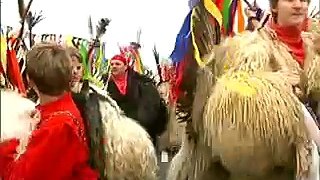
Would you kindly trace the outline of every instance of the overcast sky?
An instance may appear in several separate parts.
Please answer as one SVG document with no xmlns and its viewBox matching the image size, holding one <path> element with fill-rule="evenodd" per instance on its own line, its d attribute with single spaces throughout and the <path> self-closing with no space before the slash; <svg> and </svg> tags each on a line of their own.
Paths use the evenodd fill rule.
<svg viewBox="0 0 320 180">
<path fill-rule="evenodd" d="M 34 33 L 46 33 L 70 35 L 87 38 L 89 37 L 88 28 L 88 16 L 91 15 L 93 19 L 93 23 L 96 23 L 100 18 L 105 17 L 113 19 L 104 38 L 107 43 L 107 47 L 106 52 L 108 57 L 118 52 L 118 48 L 117 43 L 124 44 L 136 40 L 136 32 L 140 27 L 142 31 L 141 38 L 142 48 L 141 52 L 144 63 L 148 66 L 154 66 L 152 48 L 155 43 L 162 57 L 168 57 L 173 49 L 176 35 L 181 27 L 183 21 L 189 10 L 188 4 L 188 0 L 50 0 L 34 0 L 31 10 L 42 11 L 46 18 L 34 28 Z M 17 26 L 19 23 L 19 17 L 18 13 L 17 0 L 1 0 L 1 25 Z M 257 0 L 259 5 L 264 9 L 268 8 L 268 0 Z M 316 6 L 319 10 L 319 0 L 311 0 L 311 7 Z M 29 1 L 25 0 L 25 4 Z"/>
</svg>

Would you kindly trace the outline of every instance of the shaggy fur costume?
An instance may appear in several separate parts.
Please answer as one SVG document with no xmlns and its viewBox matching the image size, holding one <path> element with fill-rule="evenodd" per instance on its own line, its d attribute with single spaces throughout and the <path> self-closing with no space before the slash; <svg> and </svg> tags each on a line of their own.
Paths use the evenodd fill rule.
<svg viewBox="0 0 320 180">
<path fill-rule="evenodd" d="M 192 124 L 188 126 L 191 131 L 196 132 L 196 136 L 184 138 L 182 147 L 178 153 L 173 159 L 170 166 L 167 179 L 170 180 L 204 180 L 214 178 L 221 180 L 239 179 L 250 180 L 263 179 L 267 180 L 288 179 L 294 179 L 295 160 L 295 155 L 291 147 L 290 142 L 282 138 L 277 140 L 275 138 L 285 137 L 285 134 L 274 136 L 264 137 L 263 134 L 268 135 L 267 131 L 259 131 L 264 129 L 263 128 L 270 129 L 275 133 L 279 130 L 286 132 L 290 132 L 290 127 L 282 129 L 277 129 L 282 126 L 286 127 L 286 122 L 281 123 L 277 123 L 277 126 L 270 126 L 264 127 L 256 124 L 248 118 L 248 122 L 243 122 L 244 125 L 239 125 L 237 121 L 242 115 L 230 113 L 238 118 L 234 120 L 233 128 L 222 129 L 225 123 L 219 125 L 211 123 L 221 123 L 221 121 L 209 119 L 214 113 L 218 113 L 217 117 L 222 116 L 228 116 L 227 112 L 231 112 L 234 108 L 220 104 L 222 108 L 212 108 L 207 103 L 205 113 L 203 115 L 203 104 L 210 95 L 210 84 L 215 84 L 215 79 L 209 69 L 205 68 L 199 72 L 197 82 L 197 88 L 200 92 L 196 92 L 194 104 L 198 105 L 193 107 Z M 319 158 L 315 144 L 313 142 L 310 147 L 300 153 L 302 163 L 308 166 L 311 162 L 307 160 L 308 153 L 313 157 L 312 164 L 309 170 L 309 177 L 303 180 L 317 180 L 319 165 Z M 296 125 L 292 124 L 291 128 L 295 126 L 302 128 L 302 131 L 295 131 L 300 128 L 291 130 L 299 133 L 291 137 L 300 137 L 301 142 L 294 143 L 300 145 L 296 147 L 304 149 L 304 145 L 306 141 L 302 141 L 303 137 L 306 137 L 306 130 L 303 129 L 304 125 L 302 121 L 296 121 Z M 281 165 L 286 164 L 289 166 L 284 170 L 280 168 L 275 171 L 269 170 L 277 161 Z M 269 142 L 258 141 L 254 138 L 259 136 L 263 139 L 269 139 Z M 255 136 L 247 136 L 247 132 L 257 133 L 261 132 Z M 287 109 L 280 110 L 279 114 L 286 114 Z M 257 129 L 253 131 L 248 129 L 256 129 L 249 126 L 260 127 L 263 129 Z M 234 104 L 240 114 L 242 112 L 237 104 Z M 275 122 L 270 119 L 269 125 Z M 208 103 L 213 102 L 210 97 Z M 294 96 L 292 96 L 293 101 L 296 101 Z M 271 140 L 275 140 L 279 143 L 272 142 Z M 218 99 L 219 103 L 223 102 Z M 300 113 L 301 117 L 304 114 Z"/>
<path fill-rule="evenodd" d="M 305 67 L 301 68 L 288 51 L 286 46 L 277 39 L 275 33 L 270 29 L 265 28 L 252 33 L 244 33 L 233 38 L 228 39 L 213 53 L 214 55 L 205 68 L 199 71 L 193 105 L 191 126 L 195 135 L 191 136 L 192 141 L 184 139 L 183 145 L 180 151 L 173 160 L 169 172 L 168 180 L 200 180 L 208 178 L 235 180 L 264 180 L 283 179 L 316 180 L 318 175 L 319 156 L 315 145 L 309 136 L 304 120 L 304 114 L 300 101 L 309 98 L 318 101 L 320 96 L 320 56 L 313 51 L 311 43 L 308 39 L 305 40 L 306 54 Z M 302 93 L 298 94 L 292 90 L 292 86 L 299 87 Z M 220 173 L 213 172 L 222 167 Z"/>
<path fill-rule="evenodd" d="M 153 180 L 157 179 L 157 170 L 158 172 L 157 159 L 155 149 L 148 133 L 135 121 L 125 116 L 115 101 L 108 96 L 105 91 L 101 90 L 95 86 L 90 85 L 91 91 L 89 94 L 98 94 L 98 106 L 101 117 L 103 129 L 106 159 L 105 169 L 106 179 L 119 180 L 138 180 L 142 179 L 147 180 Z M 79 102 L 75 99 L 76 103 L 79 108 Z"/>
</svg>

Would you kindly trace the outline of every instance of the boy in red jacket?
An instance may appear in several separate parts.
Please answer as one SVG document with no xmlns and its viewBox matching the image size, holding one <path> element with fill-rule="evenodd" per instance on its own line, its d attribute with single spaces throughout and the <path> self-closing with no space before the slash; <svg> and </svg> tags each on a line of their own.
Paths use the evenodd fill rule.
<svg viewBox="0 0 320 180">
<path fill-rule="evenodd" d="M 26 151 L 16 159 L 16 148 L 19 143 L 18 140 L 10 140 L 5 143 L 1 141 L 0 148 L 0 176 L 5 180 L 16 180 L 20 179 L 29 180 L 82 180 L 80 179 L 93 180 L 98 179 L 98 175 L 95 171 L 91 169 L 88 163 L 89 157 L 89 153 L 83 120 L 73 101 L 69 91 L 71 78 L 71 59 L 65 48 L 59 46 L 54 44 L 38 44 L 27 54 L 27 65 L 26 69 L 31 87 L 36 91 L 39 97 L 40 105 L 36 108 L 39 110 L 41 118 L 36 130 L 33 131 L 26 148 Z"/>
</svg>

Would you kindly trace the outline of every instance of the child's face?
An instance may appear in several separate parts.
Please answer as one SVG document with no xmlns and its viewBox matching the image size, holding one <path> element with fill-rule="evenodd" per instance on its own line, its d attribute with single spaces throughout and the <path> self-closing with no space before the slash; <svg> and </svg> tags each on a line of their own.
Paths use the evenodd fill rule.
<svg viewBox="0 0 320 180">
<path fill-rule="evenodd" d="M 83 76 L 83 67 L 81 63 L 80 63 L 76 57 L 72 57 L 72 82 L 80 82 Z"/>
</svg>

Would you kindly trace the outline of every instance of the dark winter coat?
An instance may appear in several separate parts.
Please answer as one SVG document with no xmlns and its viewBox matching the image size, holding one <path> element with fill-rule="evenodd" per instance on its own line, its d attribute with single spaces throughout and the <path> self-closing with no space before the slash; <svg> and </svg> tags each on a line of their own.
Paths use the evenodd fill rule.
<svg viewBox="0 0 320 180">
<path fill-rule="evenodd" d="M 155 140 L 156 136 L 161 134 L 166 129 L 166 125 L 168 121 L 168 116 L 166 106 L 155 86 L 152 80 L 145 76 L 139 74 L 130 68 L 128 71 L 128 78 L 127 91 L 126 95 L 121 95 L 114 82 L 110 81 L 108 85 L 108 91 L 113 99 L 117 102 L 119 106 L 124 112 L 127 116 L 137 121 L 142 126 L 145 128 L 153 140 Z"/>
</svg>

